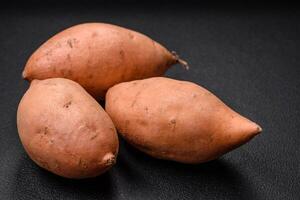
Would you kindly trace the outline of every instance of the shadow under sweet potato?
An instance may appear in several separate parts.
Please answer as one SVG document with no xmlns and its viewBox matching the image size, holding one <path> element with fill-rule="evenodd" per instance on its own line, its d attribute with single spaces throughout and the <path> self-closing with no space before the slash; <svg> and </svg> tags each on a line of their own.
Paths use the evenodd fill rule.
<svg viewBox="0 0 300 200">
<path fill-rule="evenodd" d="M 133 199 L 146 199 L 154 196 L 158 199 L 197 199 L 215 197 L 215 199 L 224 199 L 224 196 L 230 196 L 230 199 L 255 199 L 256 195 L 255 187 L 251 185 L 245 176 L 238 171 L 238 167 L 233 165 L 230 161 L 221 158 L 210 162 L 196 165 L 183 164 L 175 162 L 156 159 L 149 156 L 135 149 L 120 138 L 120 150 L 116 165 L 110 170 L 104 174 L 95 178 L 80 180 L 75 180 L 63 178 L 53 174 L 39 167 L 24 153 L 20 160 L 15 176 L 14 195 L 13 199 L 41 199 L 47 196 L 57 199 L 126 199 L 134 197 Z"/>
<path fill-rule="evenodd" d="M 83 199 L 112 199 L 114 194 L 111 179 L 111 173 L 109 172 L 103 174 L 97 177 L 93 178 L 78 180 L 64 178 L 51 173 L 39 167 L 26 155 L 24 155 L 19 164 L 19 168 L 17 171 L 15 176 L 16 180 L 14 181 L 15 185 L 15 190 L 25 190 L 23 191 L 13 192 L 16 194 L 22 194 L 22 197 L 15 196 L 14 199 L 40 199 L 45 197 L 48 192 L 49 198 L 62 199 L 80 199 L 86 197 Z"/>
<path fill-rule="evenodd" d="M 162 194 L 165 190 L 166 193 L 170 193 L 170 186 L 174 192 L 174 198 L 179 198 L 183 199 L 189 196 L 187 199 L 202 198 L 214 196 L 218 199 L 222 199 L 225 195 L 233 197 L 230 199 L 240 199 L 252 197 L 255 198 L 256 192 L 252 185 L 248 182 L 246 177 L 238 171 L 238 167 L 233 165 L 228 161 L 222 158 L 205 163 L 193 165 L 179 163 L 172 161 L 161 160 L 153 158 L 139 151 L 127 143 L 122 139 L 120 139 L 120 150 L 121 152 L 118 159 L 120 165 L 118 170 L 123 171 L 123 174 L 129 173 L 132 178 L 129 182 L 139 181 L 144 180 L 142 190 L 145 190 L 145 194 L 149 190 L 153 190 L 153 184 Z M 194 196 L 198 190 L 197 195 L 199 195 L 199 190 L 202 196 Z M 134 176 L 136 173 L 139 177 L 135 179 Z M 172 199 L 171 195 L 169 198 Z"/>
</svg>

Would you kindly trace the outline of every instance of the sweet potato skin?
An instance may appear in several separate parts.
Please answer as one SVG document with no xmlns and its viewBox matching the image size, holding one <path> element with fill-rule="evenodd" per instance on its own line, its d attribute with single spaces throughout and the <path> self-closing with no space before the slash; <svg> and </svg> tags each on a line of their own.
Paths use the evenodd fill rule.
<svg viewBox="0 0 300 200">
<path fill-rule="evenodd" d="M 63 177 L 78 179 L 97 176 L 103 173 L 110 168 L 115 163 L 118 151 L 118 140 L 115 128 L 111 120 L 100 105 L 78 84 L 68 79 L 56 78 L 39 81 L 34 80 L 20 102 L 17 113 L 17 125 L 20 139 L 26 151 L 32 160 L 41 167 Z"/>
<path fill-rule="evenodd" d="M 227 106 L 213 94 L 202 87 L 190 82 L 173 80 L 174 79 L 160 77 L 122 83 L 116 85 L 108 90 L 106 97 L 106 102 L 105 109 L 110 116 L 122 137 L 131 144 L 142 151 L 156 158 L 171 160 L 186 163 L 200 163 L 212 160 L 250 140 L 254 136 L 262 130 L 259 126 L 235 112 Z"/>
<path fill-rule="evenodd" d="M 128 29 L 113 25 L 101 23 L 87 23 L 71 27 L 55 35 L 39 47 L 31 56 L 27 62 L 22 76 L 27 80 L 52 78 L 57 77 L 67 78 L 76 81 L 88 91 L 93 96 L 99 99 L 103 99 L 108 88 L 118 83 L 133 80 L 163 75 L 170 66 L 178 61 L 176 57 L 161 45 L 146 36 L 142 34 Z"/>
</svg>

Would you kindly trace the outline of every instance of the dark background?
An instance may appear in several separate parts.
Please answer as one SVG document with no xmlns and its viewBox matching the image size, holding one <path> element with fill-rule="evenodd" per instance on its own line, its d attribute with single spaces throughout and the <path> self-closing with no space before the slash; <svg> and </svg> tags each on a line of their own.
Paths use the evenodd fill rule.
<svg viewBox="0 0 300 200">
<path fill-rule="evenodd" d="M 293 5 L 267 4 L 256 3 L 238 4 L 234 3 L 226 4 L 213 3 L 196 5 L 193 1 L 180 4 L 171 2 L 139 4 L 135 2 L 110 3 L 104 2 L 100 3 L 88 1 L 81 3 L 75 3 L 71 1 L 39 3 L 38 1 L 28 3 L 16 3 L 11 1 L 9 5 L 2 5 L 0 11 L 0 142 L 0 199 L 160 199 L 300 199 L 300 150 L 299 114 L 300 108 L 300 16 L 299 7 Z M 54 34 L 68 27 L 79 23 L 96 21 L 111 23 L 127 27 L 145 33 L 171 50 L 177 51 L 190 65 L 190 70 L 186 71 L 176 64 L 166 74 L 170 77 L 193 81 L 209 89 L 235 110 L 263 126 L 263 133 L 245 145 L 212 162 L 198 165 L 187 165 L 153 159 L 137 151 L 121 140 L 117 164 L 107 173 L 94 179 L 77 181 L 61 178 L 41 169 L 30 160 L 22 148 L 16 128 L 16 117 L 17 105 L 29 84 L 21 79 L 21 73 L 27 59 L 38 46 Z"/>
</svg>

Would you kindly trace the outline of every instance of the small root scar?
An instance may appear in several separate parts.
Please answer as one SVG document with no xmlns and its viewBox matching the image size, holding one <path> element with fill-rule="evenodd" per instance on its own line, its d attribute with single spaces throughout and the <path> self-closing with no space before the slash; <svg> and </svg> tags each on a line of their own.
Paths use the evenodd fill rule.
<svg viewBox="0 0 300 200">
<path fill-rule="evenodd" d="M 58 163 L 56 161 L 55 164 L 54 169 L 58 169 L 59 167 Z"/>
<path fill-rule="evenodd" d="M 90 139 L 91 140 L 95 140 L 93 139 L 97 138 L 98 134 L 93 135 Z"/>
<path fill-rule="evenodd" d="M 47 125 L 44 129 L 44 135 L 47 135 L 48 133 L 48 129 Z"/>
<path fill-rule="evenodd" d="M 149 110 L 148 107 L 145 107 L 144 109 L 146 112 L 147 114 Z"/>
<path fill-rule="evenodd" d="M 79 166 L 85 169 L 87 168 L 87 163 L 80 157 L 78 161 L 78 166 Z"/>
<path fill-rule="evenodd" d="M 124 54 L 125 54 L 123 50 L 120 50 L 119 53 L 120 57 L 123 58 L 124 58 Z"/>
<path fill-rule="evenodd" d="M 70 39 L 68 40 L 67 41 L 67 42 L 70 48 L 73 48 L 72 40 Z"/>
<path fill-rule="evenodd" d="M 67 43 L 70 48 L 73 48 L 75 43 L 76 43 L 79 41 L 75 38 L 70 38 L 72 39 L 68 39 L 67 42 Z"/>
<path fill-rule="evenodd" d="M 128 35 L 130 39 L 134 39 L 134 34 L 130 32 L 129 31 Z"/>
<path fill-rule="evenodd" d="M 41 134 L 41 136 L 49 134 L 48 133 L 48 128 L 46 125 L 44 128 L 39 130 L 38 133 L 39 134 Z"/>
<path fill-rule="evenodd" d="M 176 119 L 174 119 L 170 120 L 170 121 L 172 128 L 173 133 L 174 132 L 176 127 Z"/>
<path fill-rule="evenodd" d="M 69 101 L 67 103 L 63 105 L 64 108 L 68 108 L 72 103 L 73 102 Z"/>
<path fill-rule="evenodd" d="M 137 92 L 133 101 L 132 102 L 131 107 L 134 107 L 136 103 L 138 98 L 142 91 L 141 90 Z"/>
<path fill-rule="evenodd" d="M 98 36 L 98 33 L 97 32 L 93 32 L 92 35 L 93 38 Z"/>
</svg>

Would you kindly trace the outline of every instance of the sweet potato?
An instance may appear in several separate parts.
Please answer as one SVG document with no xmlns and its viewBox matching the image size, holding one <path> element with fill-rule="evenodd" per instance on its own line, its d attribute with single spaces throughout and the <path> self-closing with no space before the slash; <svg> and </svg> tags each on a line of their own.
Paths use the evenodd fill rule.
<svg viewBox="0 0 300 200">
<path fill-rule="evenodd" d="M 60 176 L 77 179 L 97 176 L 112 167 L 115 162 L 118 151 L 118 140 L 115 128 L 110 118 L 100 105 L 77 83 L 68 79 L 58 78 L 41 80 L 34 80 L 20 102 L 17 114 L 17 125 L 20 138 L 24 147 L 30 158 L 40 166 Z"/>
<path fill-rule="evenodd" d="M 210 92 L 200 86 L 190 82 L 174 80 L 167 78 L 158 77 L 122 83 L 116 85 L 109 89 L 106 96 L 106 103 L 105 108 L 122 137 L 131 144 L 142 151 L 154 157 L 162 159 L 172 160 L 184 163 L 200 163 L 210 161 L 235 148 L 247 142 L 261 131 L 260 126 L 243 117 L 231 109 Z"/>
<path fill-rule="evenodd" d="M 76 81 L 81 85 L 93 96 L 99 99 L 103 99 L 107 89 L 115 84 L 122 82 L 156 76 L 160 76 L 173 64 L 179 62 L 186 66 L 185 62 L 178 58 L 176 54 L 170 52 L 161 45 L 146 36 L 142 34 L 128 29 L 113 25 L 101 23 L 87 23 L 74 26 L 63 31 L 55 35 L 47 41 L 33 53 L 27 62 L 23 73 L 23 77 L 28 80 L 58 77 L 67 78 Z"/>
</svg>

